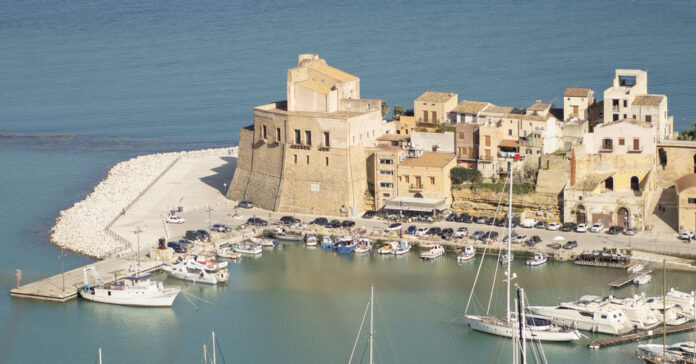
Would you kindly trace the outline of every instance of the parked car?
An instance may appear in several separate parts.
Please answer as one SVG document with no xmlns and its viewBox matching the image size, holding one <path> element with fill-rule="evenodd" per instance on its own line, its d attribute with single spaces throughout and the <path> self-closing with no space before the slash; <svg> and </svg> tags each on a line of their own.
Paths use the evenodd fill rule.
<svg viewBox="0 0 696 364">
<path fill-rule="evenodd" d="M 300 219 L 295 218 L 292 216 L 284 216 L 280 218 L 280 220 L 281 224 L 286 225 L 292 225 L 296 224 L 300 222 Z"/>
<path fill-rule="evenodd" d="M 690 231 L 685 231 L 681 233 L 680 238 L 680 239 L 689 241 L 692 239 L 694 239 L 694 232 Z"/>
<path fill-rule="evenodd" d="M 461 227 L 454 233 L 454 237 L 457 238 L 462 238 L 466 237 L 468 233 L 468 229 L 465 227 Z"/>
<path fill-rule="evenodd" d="M 207 241 L 211 240 L 210 239 L 210 235 L 206 230 L 200 229 L 196 231 L 198 234 L 200 238 L 200 240 Z"/>
<path fill-rule="evenodd" d="M 349 228 L 355 226 L 355 222 L 350 220 L 344 220 L 341 224 L 341 226 L 345 228 Z"/>
<path fill-rule="evenodd" d="M 200 235 L 197 231 L 193 230 L 187 230 L 185 234 L 185 238 L 189 240 L 201 240 L 201 236 Z"/>
<path fill-rule="evenodd" d="M 575 231 L 579 233 L 583 233 L 587 232 L 588 227 L 587 224 L 581 223 L 580 225 L 579 223 L 575 229 Z"/>
<path fill-rule="evenodd" d="M 366 210 L 362 216 L 362 218 L 370 219 L 374 217 L 376 214 L 376 212 L 372 210 L 368 210 L 367 212 Z"/>
<path fill-rule="evenodd" d="M 167 246 L 173 248 L 176 253 L 186 253 L 188 250 L 186 246 L 178 242 L 172 241 L 167 243 Z"/>
<path fill-rule="evenodd" d="M 481 217 L 477 217 L 475 222 L 478 224 L 485 224 L 487 220 L 488 219 L 484 216 L 479 216 Z"/>
<path fill-rule="evenodd" d="M 400 223 L 391 223 L 385 230 L 385 231 L 390 232 L 398 231 L 402 229 L 402 224 Z"/>
<path fill-rule="evenodd" d="M 246 201 L 241 201 L 238 205 L 238 207 L 246 208 L 248 209 L 253 208 L 253 203 L 252 201 L 244 200 Z"/>
<path fill-rule="evenodd" d="M 522 244 L 526 241 L 528 237 L 525 235 L 519 235 L 515 237 L 513 237 L 512 242 L 514 244 Z"/>
<path fill-rule="evenodd" d="M 623 233 L 624 235 L 628 235 L 630 236 L 635 235 L 636 231 L 636 229 L 634 228 L 627 228 Z"/>
<path fill-rule="evenodd" d="M 416 234 L 417 230 L 417 227 L 414 225 L 412 225 L 408 227 L 406 231 L 406 234 L 412 234 L 410 235 Z"/>
<path fill-rule="evenodd" d="M 454 232 L 452 228 L 444 228 L 440 234 L 441 238 L 446 239 L 451 239 L 453 236 Z"/>
<path fill-rule="evenodd" d="M 563 249 L 572 249 L 577 247 L 578 245 L 577 241 L 573 240 L 569 241 L 568 241 L 563 245 Z"/>
<path fill-rule="evenodd" d="M 424 227 L 418 227 L 415 234 L 417 236 L 421 236 L 426 234 L 428 230 L 428 228 Z"/>
<path fill-rule="evenodd" d="M 500 227 L 504 227 L 506 224 L 507 220 L 503 218 L 498 218 L 496 219 L 495 220 L 495 224 L 493 225 Z"/>
<path fill-rule="evenodd" d="M 223 232 L 231 232 L 232 230 L 232 229 L 224 224 L 213 224 L 211 228 L 212 231 Z"/>
<path fill-rule="evenodd" d="M 328 224 L 328 220 L 326 218 L 320 217 L 321 218 L 317 218 L 310 223 L 311 224 L 322 226 L 326 226 L 324 225 Z"/>
<path fill-rule="evenodd" d="M 607 234 L 615 235 L 619 234 L 623 232 L 623 227 L 619 226 L 612 226 L 608 229 Z"/>
<path fill-rule="evenodd" d="M 454 219 L 458 216 L 456 214 L 452 213 L 448 215 L 445 219 L 445 221 L 452 222 L 456 220 Z"/>
<path fill-rule="evenodd" d="M 567 222 L 563 224 L 563 226 L 558 230 L 565 232 L 567 232 L 574 231 L 577 226 L 577 224 L 571 222 Z"/>
<path fill-rule="evenodd" d="M 266 226 L 268 225 L 267 221 L 264 220 L 259 218 L 254 217 L 247 219 L 247 224 L 254 226 Z"/>
<path fill-rule="evenodd" d="M 596 233 L 601 232 L 601 231 L 604 227 L 603 223 L 600 222 L 598 223 L 593 224 L 591 228 L 590 227 L 590 232 Z"/>
<path fill-rule="evenodd" d="M 494 224 L 496 220 L 494 217 L 491 217 L 487 219 L 485 223 L 487 225 L 494 225 Z"/>
<path fill-rule="evenodd" d="M 474 217 L 470 215 L 466 214 L 464 214 L 465 216 L 463 222 L 466 223 L 472 223 Z"/>
<path fill-rule="evenodd" d="M 481 236 L 484 235 L 484 231 L 478 230 L 471 235 L 471 239 L 472 238 L 476 240 L 480 240 Z"/>
<path fill-rule="evenodd" d="M 339 220 L 333 219 L 335 220 L 332 220 L 325 225 L 325 227 L 330 228 L 337 228 L 341 226 L 341 222 Z"/>
<path fill-rule="evenodd" d="M 556 222 L 551 222 L 553 223 L 549 223 L 547 227 L 547 230 L 552 231 L 556 231 L 560 229 L 561 225 L 560 223 Z"/>
<path fill-rule="evenodd" d="M 439 235 L 441 233 L 442 229 L 438 227 L 431 227 L 430 230 L 429 228 L 425 234 L 426 235 L 431 236 L 435 235 Z"/>
<path fill-rule="evenodd" d="M 537 235 L 533 235 L 527 240 L 526 244 L 530 246 L 533 246 L 537 244 L 542 242 L 542 239 Z"/>
<path fill-rule="evenodd" d="M 465 213 L 463 213 L 458 216 L 455 219 L 456 222 L 461 222 L 459 223 L 465 222 L 465 221 L 469 215 Z"/>
<path fill-rule="evenodd" d="M 484 242 L 489 243 L 498 239 L 499 233 L 496 231 L 491 231 L 488 235 L 484 240 Z"/>
<path fill-rule="evenodd" d="M 524 220 L 522 224 L 522 227 L 526 228 L 530 228 L 534 227 L 537 223 L 537 220 L 532 218 L 528 218 Z"/>
<path fill-rule="evenodd" d="M 178 224 L 183 224 L 185 221 L 185 219 L 175 215 L 169 215 L 166 220 L 167 223 Z"/>
<path fill-rule="evenodd" d="M 187 247 L 188 248 L 190 248 L 194 246 L 194 243 L 191 241 L 185 238 L 183 238 L 178 241 L 178 242 L 183 245 Z"/>
<path fill-rule="evenodd" d="M 539 221 L 535 224 L 535 228 L 544 229 L 546 229 L 547 225 L 548 224 L 544 221 Z"/>
<path fill-rule="evenodd" d="M 489 231 L 487 231 L 485 232 L 479 236 L 479 240 L 481 240 L 483 242 L 487 241 L 489 237 L 491 232 Z"/>
</svg>

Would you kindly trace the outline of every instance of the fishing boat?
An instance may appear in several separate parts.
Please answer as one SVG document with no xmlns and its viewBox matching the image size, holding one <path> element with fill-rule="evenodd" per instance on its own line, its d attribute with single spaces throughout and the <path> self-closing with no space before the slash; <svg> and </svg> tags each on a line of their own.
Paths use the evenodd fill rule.
<svg viewBox="0 0 696 364">
<path fill-rule="evenodd" d="M 288 231 L 282 227 L 278 227 L 277 229 L 268 231 L 270 236 L 276 239 L 290 241 L 300 241 L 304 240 L 305 234 L 304 232 L 300 233 L 295 233 Z"/>
<path fill-rule="evenodd" d="M 460 262 L 468 261 L 473 259 L 476 255 L 476 251 L 475 247 L 471 246 L 467 246 L 466 248 L 457 255 L 457 261 Z"/>
<path fill-rule="evenodd" d="M 377 250 L 378 254 L 383 255 L 392 255 L 395 253 L 398 243 L 394 241 L 392 242 L 383 243 L 385 244 Z"/>
<path fill-rule="evenodd" d="M 306 246 L 313 247 L 317 245 L 318 241 L 317 237 L 314 235 L 308 235 L 305 241 L 306 245 Z"/>
<path fill-rule="evenodd" d="M 651 275 L 646 273 L 647 274 L 643 274 L 633 279 L 633 283 L 637 285 L 641 285 L 646 284 L 651 281 Z"/>
<path fill-rule="evenodd" d="M 222 248 L 215 249 L 215 254 L 219 257 L 233 260 L 237 260 L 241 258 L 241 253 L 235 252 L 233 248 L 229 247 L 220 247 Z"/>
<path fill-rule="evenodd" d="M 119 305 L 150 307 L 171 307 L 174 300 L 181 290 L 180 288 L 165 288 L 161 281 L 153 281 L 150 274 L 143 274 L 137 273 L 132 276 L 125 277 L 105 284 L 101 277 L 92 265 L 83 269 L 83 273 L 84 285 L 78 290 L 78 294 L 84 299 L 91 301 Z M 91 272 L 95 279 L 95 283 L 90 283 L 88 276 Z"/>
<path fill-rule="evenodd" d="M 357 244 L 354 249 L 354 253 L 358 254 L 370 252 L 373 246 L 373 244 L 372 240 L 364 238 L 359 238 L 357 242 Z"/>
<path fill-rule="evenodd" d="M 536 321 L 536 324 L 528 325 L 525 315 L 527 310 L 523 308 L 517 315 L 513 315 L 510 308 L 511 281 L 517 276 L 512 273 L 510 262 L 513 258 L 511 250 L 512 232 L 512 192 L 513 170 L 511 164 L 509 170 L 508 228 L 507 253 L 501 256 L 501 262 L 504 260 L 507 265 L 507 270 L 505 277 L 507 295 L 506 300 L 506 317 L 500 317 L 489 315 L 479 315 L 467 314 L 474 295 L 477 279 L 475 279 L 465 310 L 465 322 L 474 330 L 508 338 L 530 338 L 540 341 L 575 341 L 581 339 L 581 334 L 576 330 L 556 326 L 547 320 Z M 520 306 L 527 306 L 523 298 Z M 484 263 L 485 259 L 481 259 L 480 265 Z M 530 316 L 539 319 L 544 317 Z"/>
<path fill-rule="evenodd" d="M 335 248 L 338 252 L 343 253 L 352 253 L 357 245 L 357 240 L 352 239 L 354 238 L 348 237 L 343 236 L 339 238 L 338 238 L 335 244 Z"/>
<path fill-rule="evenodd" d="M 533 258 L 528 260 L 527 261 L 527 265 L 532 266 L 538 266 L 546 263 L 548 259 L 547 255 L 545 253 L 539 252 L 535 252 Z"/>
<path fill-rule="evenodd" d="M 326 249 L 333 249 L 334 245 L 334 243 L 333 239 L 329 236 L 324 236 L 323 238 L 322 236 L 321 247 L 321 248 Z"/>
<path fill-rule="evenodd" d="M 231 246 L 233 247 L 231 248 L 236 252 L 240 253 L 244 255 L 258 255 L 262 254 L 262 247 L 261 245 L 248 240 L 246 240 Z"/>
<path fill-rule="evenodd" d="M 445 254 L 445 248 L 441 245 L 437 244 L 436 246 L 425 252 L 421 253 L 421 258 L 422 260 L 427 261 L 435 259 Z"/>
<path fill-rule="evenodd" d="M 411 243 L 407 241 L 402 241 L 397 244 L 395 251 L 394 249 L 394 255 L 402 255 L 406 254 L 410 251 L 411 247 Z"/>
<path fill-rule="evenodd" d="M 506 265 L 513 261 L 514 261 L 514 254 L 510 253 L 504 253 L 500 256 L 499 261 L 499 263 L 503 265 Z"/>
<path fill-rule="evenodd" d="M 229 274 L 227 268 L 228 262 L 218 262 L 211 258 L 200 256 L 188 256 L 180 260 L 176 264 L 170 265 L 164 265 L 162 269 L 169 276 L 178 279 L 195 283 L 200 283 L 214 285 L 227 282 L 229 278 Z"/>
</svg>

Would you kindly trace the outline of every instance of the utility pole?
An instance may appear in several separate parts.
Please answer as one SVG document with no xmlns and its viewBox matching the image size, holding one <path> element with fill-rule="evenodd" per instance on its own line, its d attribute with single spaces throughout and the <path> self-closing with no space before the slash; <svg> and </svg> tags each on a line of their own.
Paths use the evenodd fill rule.
<svg viewBox="0 0 696 364">
<path fill-rule="evenodd" d="M 142 230 L 139 225 L 134 232 L 136 234 L 137 238 L 137 265 L 139 269 L 140 267 L 140 236 L 139 238 L 141 231 L 142 233 Z"/>
<path fill-rule="evenodd" d="M 210 204 L 209 203 L 207 208 L 208 216 L 208 226 L 209 224 L 208 230 L 212 229 L 211 228 L 211 211 L 213 211 L 213 210 L 210 206 Z"/>
</svg>

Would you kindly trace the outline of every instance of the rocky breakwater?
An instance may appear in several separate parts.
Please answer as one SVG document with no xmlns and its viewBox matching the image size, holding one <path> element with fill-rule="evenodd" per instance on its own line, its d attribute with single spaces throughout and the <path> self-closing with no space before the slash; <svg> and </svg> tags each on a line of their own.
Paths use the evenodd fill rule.
<svg viewBox="0 0 696 364">
<path fill-rule="evenodd" d="M 50 241 L 54 244 L 69 250 L 95 258 L 102 259 L 108 256 L 131 250 L 132 243 L 110 231 L 108 227 L 121 215 L 127 212 L 127 208 L 135 201 L 165 172 L 180 158 L 190 158 L 220 155 L 237 155 L 237 147 L 178 152 L 164 153 L 140 156 L 116 164 L 107 174 L 106 178 L 100 182 L 88 196 L 83 200 L 74 204 L 71 208 L 61 211 L 56 221 L 56 225 L 50 230 Z"/>
</svg>

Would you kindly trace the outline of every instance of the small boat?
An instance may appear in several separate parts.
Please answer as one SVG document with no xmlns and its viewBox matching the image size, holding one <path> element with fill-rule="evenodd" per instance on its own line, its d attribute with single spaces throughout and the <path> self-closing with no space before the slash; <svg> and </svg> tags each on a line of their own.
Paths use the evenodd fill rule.
<svg viewBox="0 0 696 364">
<path fill-rule="evenodd" d="M 472 246 L 467 246 L 467 247 L 457 255 L 457 261 L 460 262 L 468 261 L 474 258 L 476 254 L 476 249 Z"/>
<path fill-rule="evenodd" d="M 322 236 L 321 248 L 326 249 L 333 249 L 334 245 L 334 243 L 333 239 L 329 236 L 324 236 L 323 238 Z"/>
<path fill-rule="evenodd" d="M 270 236 L 276 239 L 290 241 L 303 241 L 305 236 L 304 232 L 300 233 L 295 233 L 287 231 L 283 227 L 278 227 L 277 229 L 268 231 Z"/>
<path fill-rule="evenodd" d="M 259 245 L 263 247 L 272 248 L 274 248 L 278 241 L 276 240 L 264 238 L 253 238 L 253 237 L 249 239 L 252 243 Z"/>
<path fill-rule="evenodd" d="M 633 281 L 634 284 L 639 285 L 645 284 L 651 281 L 651 275 L 649 274 L 644 274 L 635 278 Z"/>
<path fill-rule="evenodd" d="M 236 252 L 243 254 L 252 255 L 257 255 L 262 254 L 262 246 L 251 241 L 246 240 L 232 246 L 232 249 Z"/>
<path fill-rule="evenodd" d="M 629 274 L 636 273 L 644 269 L 644 266 L 641 264 L 636 264 L 631 266 L 627 269 L 627 273 Z"/>
<path fill-rule="evenodd" d="M 357 245 L 357 241 L 353 240 L 353 238 L 349 237 L 341 236 L 343 237 L 338 238 L 335 244 L 334 243 L 335 248 L 338 252 L 345 253 L 352 253 Z"/>
<path fill-rule="evenodd" d="M 215 254 L 219 257 L 233 260 L 237 260 L 241 258 L 241 253 L 236 252 L 230 247 L 222 247 L 224 248 L 219 248 L 215 250 Z"/>
<path fill-rule="evenodd" d="M 227 268 L 228 262 L 218 262 L 211 258 L 200 256 L 188 256 L 173 265 L 163 265 L 163 271 L 169 276 L 178 279 L 195 283 L 201 283 L 213 285 L 226 282 L 229 278 L 229 274 Z"/>
<path fill-rule="evenodd" d="M 534 253 L 533 259 L 531 259 L 527 260 L 527 265 L 532 266 L 538 266 L 546 263 L 548 259 L 547 255 L 545 253 L 539 252 L 535 252 L 537 253 Z"/>
<path fill-rule="evenodd" d="M 514 261 L 514 254 L 511 253 L 509 259 L 507 253 L 503 253 L 499 259 L 499 263 L 505 265 L 513 261 Z"/>
<path fill-rule="evenodd" d="M 318 240 L 316 236 L 314 235 L 308 235 L 305 242 L 307 247 L 308 246 L 313 247 L 317 245 Z"/>
<path fill-rule="evenodd" d="M 370 252 L 373 247 L 373 244 L 372 240 L 364 238 L 359 238 L 356 246 L 354 249 L 354 253 L 358 253 L 357 254 Z"/>
<path fill-rule="evenodd" d="M 174 300 L 181 290 L 180 288 L 166 288 L 161 281 L 151 281 L 151 274 L 141 274 L 137 273 L 133 276 L 125 277 L 109 283 L 104 283 L 97 271 L 92 265 L 83 269 L 84 281 L 84 285 L 78 289 L 78 293 L 81 297 L 87 300 L 96 302 L 120 305 L 150 307 L 171 307 Z M 88 275 L 90 272 L 95 276 L 96 281 L 93 285 L 89 283 Z"/>
<path fill-rule="evenodd" d="M 377 250 L 378 254 L 383 255 L 390 255 L 395 254 L 397 244 L 399 243 L 395 242 L 386 242 L 382 247 Z"/>
<path fill-rule="evenodd" d="M 437 242 L 433 241 L 421 241 L 418 243 L 420 248 L 425 249 L 431 249 L 441 245 Z"/>
<path fill-rule="evenodd" d="M 403 241 L 399 242 L 394 251 L 394 255 L 402 255 L 406 254 L 410 251 L 411 247 L 411 243 L 407 241 Z"/>
<path fill-rule="evenodd" d="M 442 245 L 436 244 L 438 245 L 425 252 L 421 253 L 421 259 L 425 261 L 432 260 L 441 256 L 445 254 L 445 249 Z"/>
</svg>

